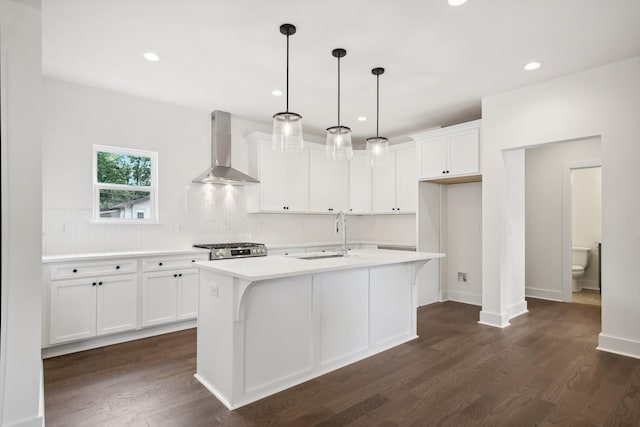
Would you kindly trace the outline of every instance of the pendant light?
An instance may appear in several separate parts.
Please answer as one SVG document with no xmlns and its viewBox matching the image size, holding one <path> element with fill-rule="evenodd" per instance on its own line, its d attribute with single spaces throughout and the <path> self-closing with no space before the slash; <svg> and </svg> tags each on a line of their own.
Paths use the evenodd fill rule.
<svg viewBox="0 0 640 427">
<path fill-rule="evenodd" d="M 371 70 L 371 73 L 376 76 L 376 122 L 376 137 L 367 138 L 366 143 L 366 150 L 369 154 L 372 167 L 380 166 L 385 164 L 388 156 L 388 149 L 389 147 L 388 138 L 379 136 L 379 76 L 385 72 L 384 68 L 378 67 Z"/>
<path fill-rule="evenodd" d="M 326 129 L 327 133 L 326 144 L 326 156 L 330 159 L 351 159 L 353 156 L 351 137 L 351 128 L 340 125 L 340 59 L 344 57 L 347 53 L 345 49 L 338 48 L 332 51 L 332 55 L 338 59 L 338 122 L 337 126 L 330 127 Z"/>
<path fill-rule="evenodd" d="M 272 149 L 277 151 L 297 152 L 303 150 L 302 116 L 296 113 L 289 111 L 289 36 L 293 35 L 296 31 L 296 27 L 291 24 L 284 24 L 280 26 L 280 32 L 287 37 L 286 82 L 286 111 L 275 114 L 273 118 Z"/>
</svg>

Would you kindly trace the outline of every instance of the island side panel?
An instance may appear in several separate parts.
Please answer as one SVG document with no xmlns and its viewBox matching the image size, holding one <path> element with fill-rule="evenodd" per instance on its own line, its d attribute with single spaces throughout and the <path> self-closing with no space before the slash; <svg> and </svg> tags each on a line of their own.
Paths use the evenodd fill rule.
<svg viewBox="0 0 640 427">
<path fill-rule="evenodd" d="M 260 395 L 292 385 L 294 380 L 310 372 L 313 366 L 313 343 L 316 337 L 313 328 L 312 276 L 308 275 L 255 282 L 245 293 L 244 344 L 245 353 L 244 364 L 244 396 Z"/>
<path fill-rule="evenodd" d="M 319 338 L 318 361 L 321 369 L 327 365 L 348 360 L 355 355 L 366 352 L 369 346 L 369 269 L 355 269 L 327 273 L 316 275 L 313 282 L 315 309 L 319 317 L 318 334 Z"/>
<path fill-rule="evenodd" d="M 414 297 L 415 296 L 411 263 L 405 263 L 370 268 L 371 347 L 387 347 L 399 341 L 403 341 L 416 336 L 415 323 L 411 318 L 416 316 L 416 311 Z"/>
<path fill-rule="evenodd" d="M 233 278 L 203 269 L 199 269 L 199 293 L 197 339 L 197 369 L 196 378 L 228 407 L 232 408 L 234 355 L 233 351 L 234 327 L 234 293 Z"/>
</svg>

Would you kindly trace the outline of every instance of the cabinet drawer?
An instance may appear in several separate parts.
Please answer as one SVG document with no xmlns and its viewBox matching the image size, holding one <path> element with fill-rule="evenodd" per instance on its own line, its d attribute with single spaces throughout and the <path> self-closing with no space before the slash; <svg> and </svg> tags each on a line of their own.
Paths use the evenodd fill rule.
<svg viewBox="0 0 640 427">
<path fill-rule="evenodd" d="M 195 262 L 203 261 L 207 261 L 209 258 L 208 252 L 204 254 L 196 254 L 184 256 L 171 256 L 147 258 L 142 259 L 142 271 L 163 271 L 172 269 L 192 267 Z"/>
<path fill-rule="evenodd" d="M 132 273 L 137 271 L 137 259 L 117 259 L 115 260 L 96 261 L 86 262 L 75 262 L 52 264 L 50 267 L 50 278 L 53 280 L 85 277 L 108 274 Z"/>
</svg>

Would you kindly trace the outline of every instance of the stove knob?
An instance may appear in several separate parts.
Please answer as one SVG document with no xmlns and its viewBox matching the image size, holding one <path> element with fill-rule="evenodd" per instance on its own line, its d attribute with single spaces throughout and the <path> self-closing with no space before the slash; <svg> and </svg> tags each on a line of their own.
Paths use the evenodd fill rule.
<svg viewBox="0 0 640 427">
<path fill-rule="evenodd" d="M 223 254 L 223 250 L 219 249 L 215 251 L 215 255 L 218 257 L 221 257 Z"/>
</svg>

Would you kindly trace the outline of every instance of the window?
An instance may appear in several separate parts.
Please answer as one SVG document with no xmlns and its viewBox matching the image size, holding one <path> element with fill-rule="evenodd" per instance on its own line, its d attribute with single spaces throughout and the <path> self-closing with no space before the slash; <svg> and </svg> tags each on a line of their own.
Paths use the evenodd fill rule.
<svg viewBox="0 0 640 427">
<path fill-rule="evenodd" d="M 93 217 L 95 222 L 114 222 L 153 223 L 157 222 L 157 153 L 153 152 L 122 148 L 93 145 L 93 157 L 94 171 L 93 175 L 94 201 Z"/>
</svg>

